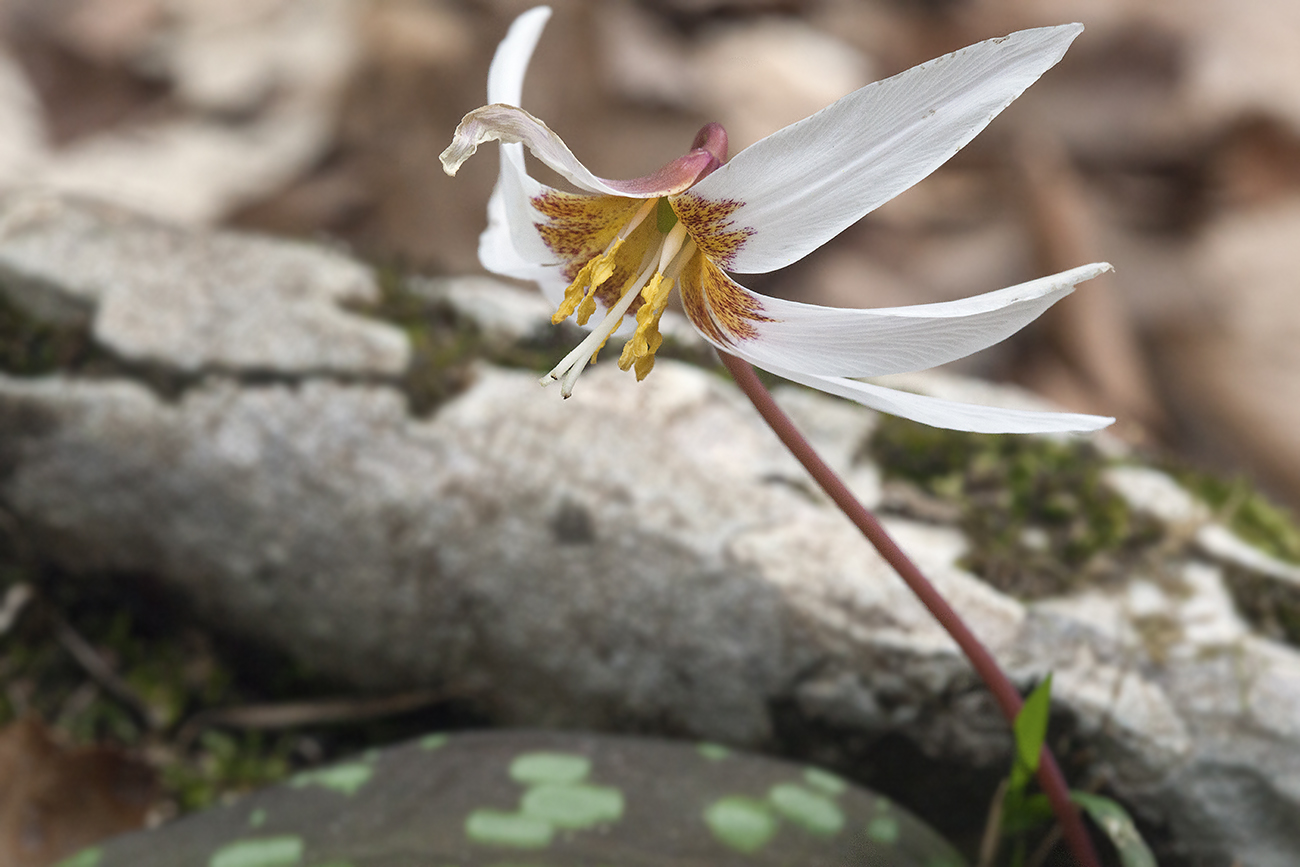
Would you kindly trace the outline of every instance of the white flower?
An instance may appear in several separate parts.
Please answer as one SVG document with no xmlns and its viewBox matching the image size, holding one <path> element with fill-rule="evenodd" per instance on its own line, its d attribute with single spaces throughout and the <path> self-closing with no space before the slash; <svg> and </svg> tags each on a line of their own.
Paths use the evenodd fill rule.
<svg viewBox="0 0 1300 867">
<path fill-rule="evenodd" d="M 1114 420 L 1090 415 L 1011 410 L 951 402 L 857 381 L 861 378 L 923 369 L 957 359 L 1009 337 L 1082 282 L 1111 268 L 1100 262 L 960 301 L 880 309 L 827 308 L 763 296 L 738 285 L 724 272 L 763 273 L 792 264 L 942 165 L 1064 54 L 1083 26 L 1075 24 L 1022 31 L 974 45 L 867 86 L 727 159 L 727 135 L 717 123 L 702 128 L 690 152 L 651 175 L 626 182 L 596 178 L 544 123 L 518 107 L 527 65 L 551 10 L 541 6 L 519 16 L 496 52 L 488 77 L 488 104 L 466 115 L 440 160 L 450 175 L 485 141 L 501 142 L 500 177 L 488 204 L 488 227 L 480 238 L 479 259 L 492 272 L 534 281 L 557 306 L 554 322 L 573 315 L 581 326 L 601 312 L 589 336 L 546 377 L 568 395 L 581 371 L 613 333 L 632 330 L 618 363 L 645 377 L 661 342 L 657 324 L 675 285 L 691 323 L 712 345 L 782 377 L 893 414 L 941 427 L 982 432 L 1094 431 Z M 583 192 L 564 192 L 543 185 L 526 174 L 523 146 Z"/>
</svg>

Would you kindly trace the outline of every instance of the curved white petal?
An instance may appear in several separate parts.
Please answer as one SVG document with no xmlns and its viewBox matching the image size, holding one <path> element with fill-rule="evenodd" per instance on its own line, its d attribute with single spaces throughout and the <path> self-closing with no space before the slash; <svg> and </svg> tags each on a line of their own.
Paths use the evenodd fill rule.
<svg viewBox="0 0 1300 867">
<path fill-rule="evenodd" d="M 497 103 L 518 106 L 522 104 L 522 91 L 527 69 L 539 38 L 551 15 L 551 8 L 544 6 L 539 6 L 523 13 L 516 18 L 496 50 L 488 73 L 487 104 Z"/>
<path fill-rule="evenodd" d="M 481 235 L 478 249 L 480 261 L 487 270 L 520 279 L 539 280 L 544 271 L 536 267 L 552 263 L 556 260 L 535 229 L 541 217 L 533 211 L 529 201 L 546 189 L 526 173 L 522 144 L 501 144 L 499 177 L 488 203 L 488 226 Z M 519 104 L 528 65 L 541 34 L 551 14 L 549 7 L 541 6 L 525 12 L 516 19 L 495 52 L 489 71 L 487 93 L 489 103 Z"/>
<path fill-rule="evenodd" d="M 774 365 L 806 374 L 827 376 L 868 377 L 926 369 L 955 360 L 1004 340 L 1038 317 L 1051 305 L 1072 292 L 1077 284 L 1112 269 L 1108 263 L 1095 263 L 1033 281 L 957 301 L 902 307 L 871 309 L 831 308 L 766 297 L 749 292 L 759 302 L 763 315 L 775 321 L 753 321 L 754 337 L 733 344 L 762 366 Z"/>
<path fill-rule="evenodd" d="M 499 176 L 488 203 L 488 225 L 480 237 L 479 256 L 484 267 L 497 273 L 509 273 L 506 269 L 522 265 L 541 265 L 554 264 L 557 258 L 546 245 L 536 227 L 543 218 L 532 207 L 531 200 L 549 189 L 527 175 L 503 149 L 500 159 Z"/>
<path fill-rule="evenodd" d="M 502 145 L 523 144 L 539 159 L 581 189 L 591 192 L 617 194 L 581 164 L 564 143 L 546 124 L 520 107 L 502 104 L 490 104 L 475 110 L 466 115 L 456 129 L 452 143 L 439 156 L 445 172 L 453 177 L 461 165 L 475 153 L 479 145 L 491 141 L 499 141 Z"/>
<path fill-rule="evenodd" d="M 1096 431 L 1113 423 L 1113 418 L 1082 414 L 1008 409 L 956 402 L 907 392 L 844 378 L 807 375 L 760 364 L 733 349 L 734 353 L 779 376 L 822 391 L 851 400 L 876 410 L 937 427 L 979 433 L 1055 433 Z"/>
<path fill-rule="evenodd" d="M 728 270 L 749 273 L 765 272 L 796 262 L 875 208 L 917 183 L 953 156 L 1035 80 L 1059 61 L 1083 25 L 1072 24 L 1023 31 L 973 45 L 860 89 L 815 114 L 755 143 L 694 186 L 686 195 L 740 205 L 729 215 L 733 228 L 752 232 L 744 244 L 722 263 Z"/>
<path fill-rule="evenodd" d="M 545 123 L 518 106 L 502 104 L 491 104 L 474 110 L 464 117 L 455 131 L 452 143 L 439 156 L 445 172 L 454 176 L 462 164 L 477 151 L 478 145 L 495 140 L 505 145 L 522 143 L 533 155 L 579 188 L 588 192 L 643 199 L 677 194 L 691 187 L 699 176 L 719 165 L 717 157 L 704 148 L 696 148 L 650 175 L 630 180 L 611 180 L 597 177 L 581 163 L 562 140 Z"/>
</svg>

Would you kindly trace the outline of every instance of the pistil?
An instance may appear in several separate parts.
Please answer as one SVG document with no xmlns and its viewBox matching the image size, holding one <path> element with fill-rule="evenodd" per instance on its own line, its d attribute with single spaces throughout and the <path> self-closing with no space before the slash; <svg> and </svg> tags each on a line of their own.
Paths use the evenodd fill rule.
<svg viewBox="0 0 1300 867">
<path fill-rule="evenodd" d="M 667 270 L 679 271 L 681 267 L 671 268 L 688 237 L 683 225 L 677 224 L 662 241 L 658 257 L 650 256 L 638 276 L 624 290 L 618 301 L 612 306 L 596 328 L 539 381 L 544 386 L 560 380 L 562 397 L 569 397 L 577 378 L 620 324 L 637 297 L 644 294 L 647 304 L 659 304 L 661 314 L 673 281 L 664 275 Z M 644 331 L 649 327 L 638 318 L 638 334 L 645 340 Z M 646 318 L 657 326 L 658 314 L 651 313 Z M 643 219 L 649 208 L 643 208 L 637 215 Z M 646 346 L 652 365 L 653 351 Z M 654 348 L 662 341 L 660 337 Z"/>
</svg>

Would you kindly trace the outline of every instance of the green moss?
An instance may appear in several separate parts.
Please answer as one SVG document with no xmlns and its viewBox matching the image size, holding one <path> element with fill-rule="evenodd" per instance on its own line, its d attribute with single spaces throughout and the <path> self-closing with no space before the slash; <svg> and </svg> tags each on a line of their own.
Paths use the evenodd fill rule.
<svg viewBox="0 0 1300 867">
<path fill-rule="evenodd" d="M 1168 467 L 1168 471 L 1188 490 L 1212 508 L 1218 518 L 1243 540 L 1250 543 L 1271 556 L 1300 565 L 1300 530 L 1293 515 L 1286 509 L 1273 503 L 1244 477 L 1226 479 L 1186 468 Z"/>
<path fill-rule="evenodd" d="M 137 382 L 165 400 L 175 399 L 201 377 L 192 372 L 181 371 L 157 362 L 133 360 L 120 357 L 94 341 L 89 322 L 50 323 L 32 316 L 12 301 L 0 284 L 0 372 L 19 377 L 37 377 L 63 372 L 85 378 L 117 377 Z"/>
<path fill-rule="evenodd" d="M 0 371 L 19 376 L 33 376 L 46 374 L 60 370 L 80 368 L 95 355 L 88 327 L 84 325 L 52 325 L 33 318 L 12 302 L 0 287 Z"/>
<path fill-rule="evenodd" d="M 1208 505 L 1219 520 L 1241 538 L 1266 554 L 1286 562 L 1300 565 L 1300 528 L 1291 512 L 1273 502 L 1244 477 L 1226 479 L 1180 466 L 1170 465 L 1165 468 L 1188 490 Z M 1300 646 L 1300 589 L 1280 581 L 1235 567 L 1226 570 L 1225 579 L 1238 611 L 1255 629 L 1277 640 Z"/>
<path fill-rule="evenodd" d="M 1300 588 L 1266 576 L 1262 576 L 1239 568 L 1228 568 L 1225 574 L 1226 582 L 1237 609 L 1256 629 L 1272 638 L 1300 647 Z"/>
<path fill-rule="evenodd" d="M 1058 595 L 1086 585 L 1122 578 L 1125 565 L 1160 539 L 1163 531 L 1155 521 L 1134 513 L 1102 480 L 1102 473 L 1111 463 L 1086 440 L 1065 440 L 1026 436 L 973 434 L 941 430 L 886 415 L 866 444 L 866 454 L 880 465 L 886 478 L 909 481 L 930 495 L 958 507 L 959 523 L 973 545 L 964 565 L 1004 592 L 1026 599 Z"/>
</svg>

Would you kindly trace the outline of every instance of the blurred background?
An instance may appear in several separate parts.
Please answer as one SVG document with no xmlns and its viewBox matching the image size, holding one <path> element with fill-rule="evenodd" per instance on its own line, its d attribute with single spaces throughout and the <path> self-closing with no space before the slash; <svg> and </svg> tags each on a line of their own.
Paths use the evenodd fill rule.
<svg viewBox="0 0 1300 867">
<path fill-rule="evenodd" d="M 962 297 L 1101 258 L 1115 263 L 1116 273 L 1087 285 L 1016 340 L 957 365 L 961 372 L 1020 382 L 1072 408 L 1119 416 L 1122 436 L 1169 447 L 1195 462 L 1250 473 L 1294 506 L 1300 492 L 1300 305 L 1292 298 L 1300 267 L 1300 5 L 1288 0 L 783 0 L 559 0 L 525 92 L 525 106 L 548 122 L 597 173 L 615 177 L 643 175 L 684 151 L 702 122 L 720 120 L 730 132 L 734 151 L 858 87 L 960 46 L 1021 28 L 1078 20 L 1088 26 L 1065 60 L 944 169 L 844 233 L 819 253 L 781 272 L 741 279 L 759 291 L 844 307 L 906 304 Z M 475 159 L 453 181 L 436 162 L 460 116 L 482 103 L 489 56 L 512 18 L 531 3 L 513 0 L 0 0 L 0 184 L 32 182 L 110 199 L 162 217 L 344 243 L 369 260 L 434 275 L 476 272 L 475 245 L 496 159 Z"/>
</svg>

